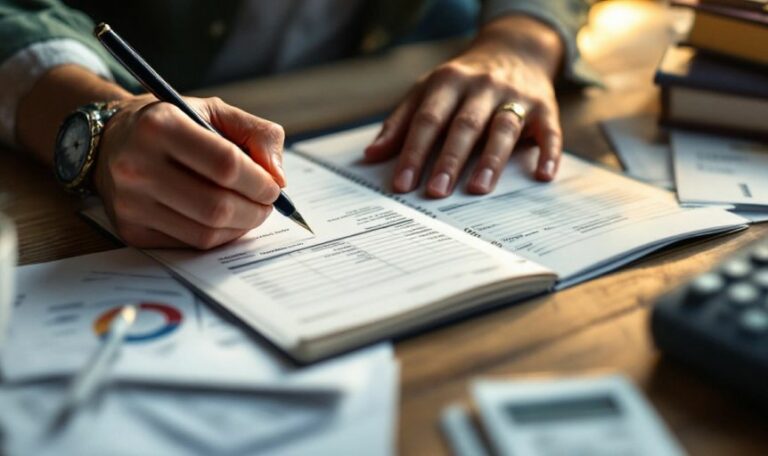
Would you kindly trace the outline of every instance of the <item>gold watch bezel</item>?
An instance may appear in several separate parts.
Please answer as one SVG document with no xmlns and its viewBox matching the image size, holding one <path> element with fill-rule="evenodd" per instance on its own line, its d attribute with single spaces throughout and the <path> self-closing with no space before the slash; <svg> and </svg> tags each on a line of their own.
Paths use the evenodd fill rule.
<svg viewBox="0 0 768 456">
<path fill-rule="evenodd" d="M 75 116 L 84 116 L 89 126 L 89 141 L 87 154 L 77 176 L 70 181 L 65 181 L 61 179 L 58 172 L 55 173 L 57 179 L 68 192 L 82 195 L 86 195 L 92 192 L 91 186 L 88 181 L 92 175 L 92 171 L 97 160 L 99 148 L 103 131 L 106 123 L 114 114 L 118 110 L 114 109 L 110 109 L 108 103 L 104 102 L 97 102 L 79 108 L 68 116 L 64 121 L 57 136 L 57 147 L 63 133 L 63 128 L 70 123 L 71 119 Z"/>
</svg>

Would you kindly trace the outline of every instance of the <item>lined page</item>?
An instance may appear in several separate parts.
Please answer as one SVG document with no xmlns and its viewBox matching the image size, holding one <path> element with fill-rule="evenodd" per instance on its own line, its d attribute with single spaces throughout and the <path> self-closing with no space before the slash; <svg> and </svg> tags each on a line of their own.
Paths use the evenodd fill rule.
<svg viewBox="0 0 768 456">
<path fill-rule="evenodd" d="M 443 199 L 429 199 L 419 190 L 403 195 L 389 194 L 395 160 L 373 165 L 363 163 L 361 159 L 363 150 L 379 129 L 374 125 L 297 144 L 295 149 L 358 181 L 379 189 L 393 198 L 489 242 L 525 257 L 556 271 L 562 280 L 571 283 L 593 276 L 594 271 L 604 271 L 607 264 L 617 265 L 636 258 L 636 254 L 691 236 L 736 228 L 747 222 L 743 219 L 720 209 L 684 209 L 679 207 L 672 194 L 595 166 L 568 154 L 564 155 L 557 178 L 551 183 L 536 182 L 531 177 L 536 157 L 534 149 L 516 152 L 492 194 L 481 196 L 466 194 L 464 179 L 457 186 L 453 196 Z"/>
<path fill-rule="evenodd" d="M 266 223 L 234 243 L 206 252 L 187 250 L 151 250 L 146 252 L 168 266 L 180 276 L 282 345 L 292 347 L 302 338 L 318 337 L 356 327 L 442 301 L 470 290 L 527 276 L 554 281 L 554 273 L 521 257 L 505 252 L 442 223 L 437 222 L 378 193 L 353 183 L 297 155 L 287 154 L 284 163 L 289 180 L 287 192 L 315 231 L 314 237 L 279 214 L 272 214 Z M 104 224 L 105 216 L 91 210 L 88 215 Z"/>
</svg>

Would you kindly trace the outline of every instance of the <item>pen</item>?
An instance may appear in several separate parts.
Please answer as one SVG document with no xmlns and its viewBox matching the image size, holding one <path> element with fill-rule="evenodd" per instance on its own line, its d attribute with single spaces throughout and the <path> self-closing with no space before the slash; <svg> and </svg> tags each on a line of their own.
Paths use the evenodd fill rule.
<svg viewBox="0 0 768 456">
<path fill-rule="evenodd" d="M 83 404 L 89 401 L 102 384 L 115 358 L 117 352 L 121 346 L 130 328 L 136 319 L 138 311 L 137 305 L 129 304 L 123 306 L 111 321 L 109 331 L 105 340 L 93 354 L 84 366 L 72 380 L 55 420 L 55 426 L 63 425 L 71 414 Z"/>
<path fill-rule="evenodd" d="M 102 44 L 149 92 L 153 94 L 161 101 L 173 104 L 202 127 L 223 137 L 216 129 L 185 102 L 175 89 L 170 86 L 136 51 L 105 23 L 100 23 L 94 30 L 94 34 Z M 273 204 L 279 212 L 312 233 L 314 233 L 285 193 L 281 191 L 278 197 Z"/>
</svg>

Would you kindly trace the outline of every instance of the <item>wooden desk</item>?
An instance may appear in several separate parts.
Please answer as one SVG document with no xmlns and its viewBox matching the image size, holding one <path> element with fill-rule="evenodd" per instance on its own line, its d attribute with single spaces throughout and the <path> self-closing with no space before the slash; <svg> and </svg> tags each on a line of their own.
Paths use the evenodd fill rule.
<svg viewBox="0 0 768 456">
<path fill-rule="evenodd" d="M 632 377 L 648 395 L 682 443 L 693 454 L 761 454 L 768 448 L 768 416 L 684 367 L 661 359 L 653 347 L 647 329 L 648 310 L 655 296 L 713 265 L 717 260 L 751 240 L 767 234 L 768 226 L 757 226 L 738 234 L 690 243 L 667 250 L 607 276 L 547 297 L 510 307 L 399 342 L 396 347 L 402 366 L 401 396 L 398 444 L 402 454 L 426 455 L 441 454 L 447 450 L 437 427 L 440 409 L 453 401 L 466 401 L 467 380 L 480 376 L 503 377 L 545 371 L 574 375 L 596 369 L 618 370 Z M 580 44 L 587 59 L 604 75 L 607 90 L 594 89 L 562 96 L 562 118 L 568 150 L 618 167 L 617 159 L 599 131 L 599 120 L 640 112 L 657 112 L 659 95 L 651 83 L 653 70 L 666 45 L 691 20 L 684 12 L 670 12 L 656 3 L 619 1 L 595 6 L 590 27 L 581 33 Z M 237 105 L 283 124 L 290 135 L 331 126 L 386 110 L 420 73 L 457 50 L 460 42 L 406 48 L 380 58 L 339 63 L 293 74 L 223 87 L 210 91 Z M 0 188 L 13 195 L 7 210 L 19 225 L 21 264 L 45 261 L 118 247 L 76 216 L 77 202 L 61 193 L 46 170 L 16 153 L 0 153 Z"/>
</svg>

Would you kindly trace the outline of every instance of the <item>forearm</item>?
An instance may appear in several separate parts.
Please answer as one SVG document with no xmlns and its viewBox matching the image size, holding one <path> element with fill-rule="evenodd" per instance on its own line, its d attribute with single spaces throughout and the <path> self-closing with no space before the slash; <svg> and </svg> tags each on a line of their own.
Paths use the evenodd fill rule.
<svg viewBox="0 0 768 456">
<path fill-rule="evenodd" d="M 78 107 L 96 101 L 116 100 L 131 97 L 130 93 L 116 84 L 106 80 L 78 65 L 62 65 L 51 69 L 41 76 L 30 91 L 20 100 L 16 114 L 16 137 L 22 148 L 50 167 L 52 162 L 55 138 L 63 119 Z"/>
<path fill-rule="evenodd" d="M 484 25 L 471 45 L 471 49 L 496 53 L 511 52 L 530 61 L 534 61 L 541 64 L 552 80 L 557 74 L 562 64 L 564 53 L 564 45 L 558 33 L 549 26 L 533 18 L 523 15 L 512 14 L 498 18 Z"/>
</svg>

